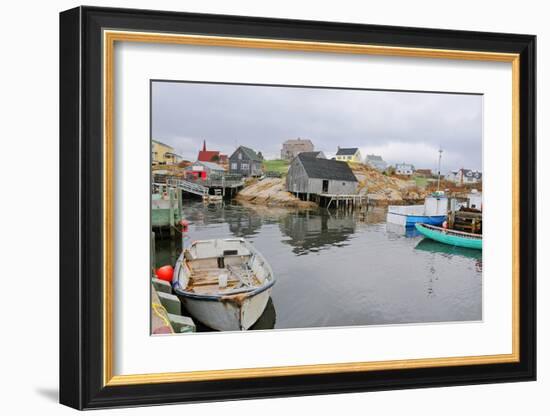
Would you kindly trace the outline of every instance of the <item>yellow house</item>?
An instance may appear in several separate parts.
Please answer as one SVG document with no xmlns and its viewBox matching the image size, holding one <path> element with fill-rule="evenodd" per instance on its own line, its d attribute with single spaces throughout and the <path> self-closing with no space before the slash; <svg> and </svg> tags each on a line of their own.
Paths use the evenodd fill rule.
<svg viewBox="0 0 550 416">
<path fill-rule="evenodd" d="M 360 153 L 359 148 L 342 148 L 338 147 L 338 150 L 335 156 L 335 159 L 339 161 L 351 162 L 356 163 L 362 163 L 362 158 Z"/>
<path fill-rule="evenodd" d="M 174 148 L 168 145 L 158 141 L 152 139 L 152 165 L 170 165 L 179 163 L 182 159 L 180 155 L 176 154 Z"/>
</svg>

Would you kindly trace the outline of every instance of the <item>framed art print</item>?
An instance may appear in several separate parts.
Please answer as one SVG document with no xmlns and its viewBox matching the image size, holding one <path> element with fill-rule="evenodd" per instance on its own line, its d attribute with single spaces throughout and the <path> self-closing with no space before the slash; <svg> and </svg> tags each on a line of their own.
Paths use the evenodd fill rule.
<svg viewBox="0 0 550 416">
<path fill-rule="evenodd" d="M 81 7 L 60 13 L 61 280 L 60 402 L 79 409 L 529 380 L 535 380 L 535 36 L 117 9 Z"/>
</svg>

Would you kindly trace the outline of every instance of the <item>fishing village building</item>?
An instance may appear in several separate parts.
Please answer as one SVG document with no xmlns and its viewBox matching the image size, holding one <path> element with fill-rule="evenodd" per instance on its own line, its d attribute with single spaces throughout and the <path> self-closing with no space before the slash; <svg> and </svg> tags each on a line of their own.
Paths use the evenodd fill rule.
<svg viewBox="0 0 550 416">
<path fill-rule="evenodd" d="M 414 174 L 415 170 L 414 165 L 405 163 L 399 163 L 395 165 L 395 172 L 397 175 L 410 176 Z"/>
<path fill-rule="evenodd" d="M 415 171 L 415 175 L 419 177 L 430 178 L 434 176 L 432 170 L 430 169 L 416 169 Z"/>
<path fill-rule="evenodd" d="M 262 170 L 263 157 L 252 149 L 244 146 L 239 146 L 229 158 L 229 171 L 233 174 L 239 174 L 243 176 L 261 176 Z"/>
<path fill-rule="evenodd" d="M 358 148 L 342 148 L 338 147 L 335 157 L 336 161 L 340 161 L 358 163 L 362 163 L 362 159 L 361 154 Z"/>
<path fill-rule="evenodd" d="M 365 160 L 365 164 L 381 172 L 385 171 L 388 167 L 388 164 L 383 159 L 380 155 L 370 154 L 368 154 Z"/>
<path fill-rule="evenodd" d="M 186 178 L 191 180 L 195 179 L 200 179 L 204 180 L 208 179 L 212 175 L 216 176 L 220 176 L 224 174 L 225 170 L 223 167 L 215 163 L 211 162 L 196 161 L 191 165 L 185 168 L 185 174 Z"/>
<path fill-rule="evenodd" d="M 325 154 L 321 151 L 314 151 L 310 152 L 302 152 L 301 154 L 304 156 L 308 156 L 316 158 L 326 159 L 326 158 Z"/>
<path fill-rule="evenodd" d="M 222 154 L 218 151 L 212 150 L 206 150 L 206 141 L 203 141 L 203 148 L 199 151 L 198 155 L 197 160 L 203 162 L 210 162 L 223 163 L 227 162 L 227 155 Z"/>
<path fill-rule="evenodd" d="M 482 181 L 482 173 L 476 170 L 466 169 L 462 168 L 457 171 L 452 171 L 447 175 L 446 179 L 457 184 L 473 184 L 478 183 Z"/>
<path fill-rule="evenodd" d="M 348 164 L 340 161 L 326 159 L 314 157 L 310 155 L 302 153 L 293 159 L 290 165 L 286 180 L 286 187 L 288 191 L 297 195 L 306 200 L 310 200 L 310 196 L 315 195 L 352 195 L 357 193 L 358 181 Z"/>
<path fill-rule="evenodd" d="M 310 152 L 314 151 L 314 146 L 310 139 L 304 139 L 298 138 L 285 141 L 282 145 L 281 154 L 281 159 L 285 160 L 290 161 L 300 153 L 305 152 Z"/>
<path fill-rule="evenodd" d="M 183 159 L 182 156 L 178 155 L 173 147 L 161 142 L 156 140 L 152 140 L 152 165 L 174 165 L 179 163 Z"/>
</svg>

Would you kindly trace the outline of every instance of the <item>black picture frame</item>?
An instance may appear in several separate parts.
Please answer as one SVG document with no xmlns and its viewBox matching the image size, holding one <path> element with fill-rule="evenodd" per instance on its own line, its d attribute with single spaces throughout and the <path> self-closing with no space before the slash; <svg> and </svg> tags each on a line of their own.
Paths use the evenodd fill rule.
<svg viewBox="0 0 550 416">
<path fill-rule="evenodd" d="M 107 8 L 80 7 L 60 13 L 60 344 L 60 403 L 78 409 L 111 407 L 322 394 L 536 380 L 536 199 L 535 63 L 536 37 L 531 35 L 474 32 L 260 18 Z M 365 44 L 436 49 L 515 53 L 520 55 L 520 121 L 519 161 L 520 167 L 520 288 L 519 292 L 520 358 L 518 362 L 510 363 L 287 376 L 115 386 L 103 386 L 103 286 L 102 181 L 103 162 L 102 119 L 102 31 L 105 27 L 141 31 L 166 32 L 323 42 Z"/>
</svg>

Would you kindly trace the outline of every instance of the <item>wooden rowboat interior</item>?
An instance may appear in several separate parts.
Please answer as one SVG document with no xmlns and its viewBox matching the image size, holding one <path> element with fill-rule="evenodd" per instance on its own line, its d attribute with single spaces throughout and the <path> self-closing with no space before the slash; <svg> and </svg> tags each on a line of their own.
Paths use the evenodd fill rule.
<svg viewBox="0 0 550 416">
<path fill-rule="evenodd" d="M 182 267 L 186 283 L 184 291 L 201 295 L 228 295 L 252 291 L 262 286 L 266 281 L 265 269 L 262 261 L 244 245 L 240 242 L 215 240 L 214 242 L 198 242 L 184 253 L 184 259 Z"/>
</svg>

